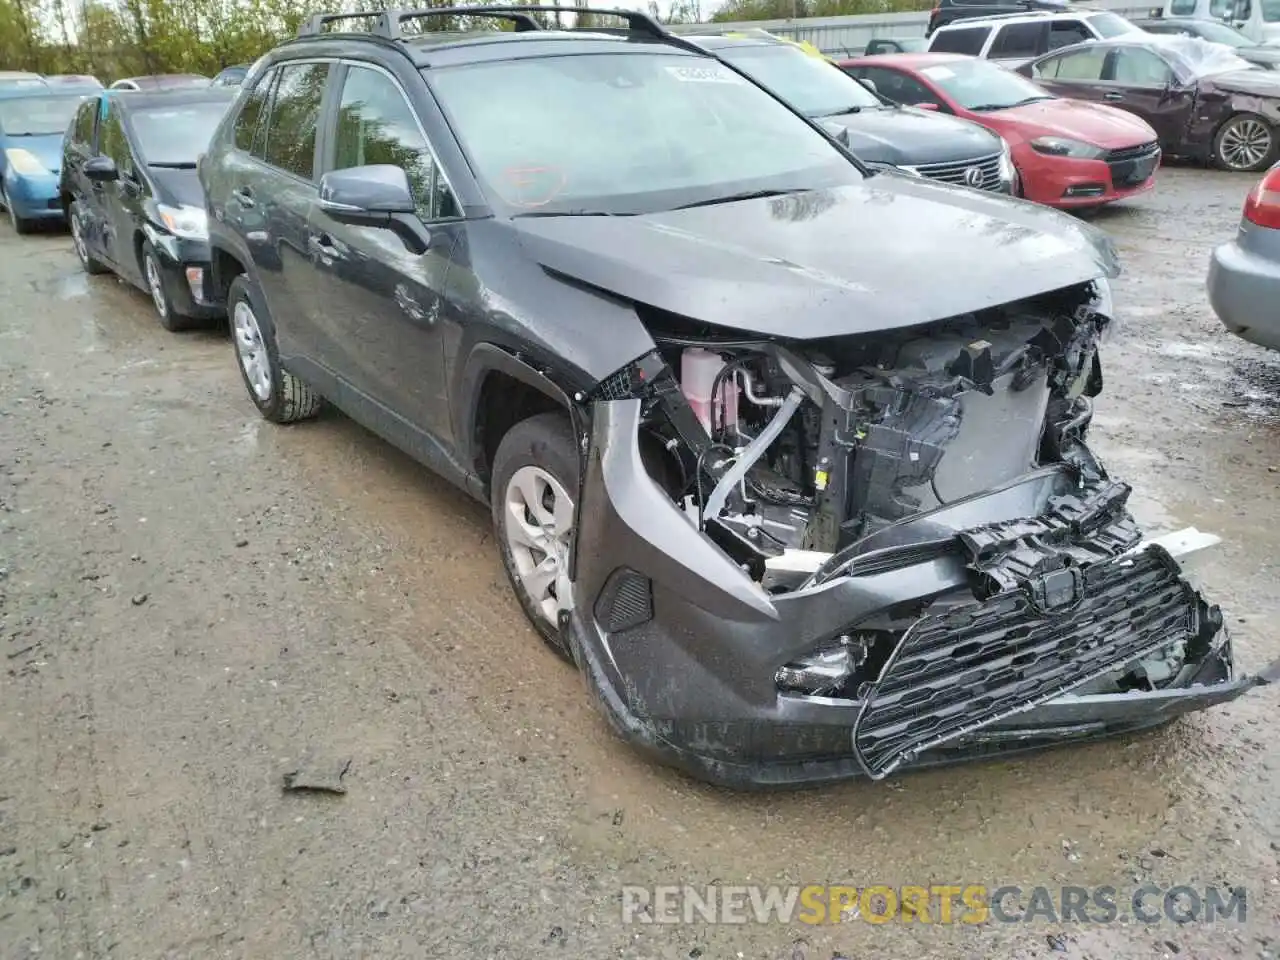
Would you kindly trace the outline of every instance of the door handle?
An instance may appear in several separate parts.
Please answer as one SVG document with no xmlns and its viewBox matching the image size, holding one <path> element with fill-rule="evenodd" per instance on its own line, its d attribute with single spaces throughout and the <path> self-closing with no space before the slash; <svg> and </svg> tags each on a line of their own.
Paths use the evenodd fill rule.
<svg viewBox="0 0 1280 960">
<path fill-rule="evenodd" d="M 308 246 L 311 252 L 327 260 L 340 256 L 340 252 L 330 236 L 326 233 L 313 233 L 308 236 Z"/>
<path fill-rule="evenodd" d="M 1124 98 L 1123 94 L 1118 92 L 1106 92 L 1103 98 L 1105 100 L 1114 102 L 1123 100 Z"/>
<path fill-rule="evenodd" d="M 251 208 L 255 206 L 255 202 L 252 190 L 248 187 L 242 187 L 233 191 L 233 195 L 243 208 Z"/>
</svg>

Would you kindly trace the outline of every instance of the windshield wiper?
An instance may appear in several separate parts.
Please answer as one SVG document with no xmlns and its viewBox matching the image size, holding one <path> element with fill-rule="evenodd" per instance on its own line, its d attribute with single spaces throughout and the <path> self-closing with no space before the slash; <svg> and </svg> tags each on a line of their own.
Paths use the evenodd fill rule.
<svg viewBox="0 0 1280 960">
<path fill-rule="evenodd" d="M 607 211 L 585 210 L 553 211 L 529 211 L 513 214 L 511 218 L 543 218 L 566 217 L 612 217 L 635 216 L 635 213 L 618 213 Z"/>
<path fill-rule="evenodd" d="M 839 109 L 834 111 L 817 115 L 818 119 L 846 115 L 852 114 L 856 114 L 862 111 L 864 107 L 860 105 L 853 105 L 848 107 Z"/>
<path fill-rule="evenodd" d="M 804 192 L 802 188 L 793 188 L 789 189 L 766 189 L 742 192 L 708 199 L 696 201 L 670 208 L 674 210 L 680 210 L 746 200 L 774 197 Z"/>
<path fill-rule="evenodd" d="M 167 169 L 197 169 L 197 163 L 190 161 L 175 161 L 171 162 L 151 162 L 147 165 L 154 168 Z"/>
</svg>

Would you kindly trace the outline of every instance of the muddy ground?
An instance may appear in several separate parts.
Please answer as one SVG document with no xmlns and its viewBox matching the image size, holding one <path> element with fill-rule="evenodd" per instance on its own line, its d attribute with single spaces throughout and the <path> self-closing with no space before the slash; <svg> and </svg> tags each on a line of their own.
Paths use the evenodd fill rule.
<svg viewBox="0 0 1280 960">
<path fill-rule="evenodd" d="M 1023 759 L 784 795 L 731 795 L 650 765 L 613 740 L 575 675 L 536 640 L 505 586 L 485 511 L 338 414 L 286 430 L 261 422 L 244 392 L 225 333 L 165 334 L 139 292 L 80 271 L 65 233 L 20 238 L 0 226 L 0 958 L 129 958 L 794 958 L 1265 957 L 1280 955 L 1280 744 L 1274 731 L 1280 691 L 1270 689 L 1147 736 L 1054 751 Z M 1127 271 L 1115 288 L 1126 324 L 1109 346 L 1095 439 L 1114 470 L 1137 484 L 1140 514 L 1159 528 L 1192 524 L 1225 537 L 1203 577 L 1228 610 L 1242 663 L 1252 669 L 1280 654 L 1280 359 L 1232 339 L 1215 322 L 1202 291 L 1208 249 L 1231 234 L 1252 178 L 1169 168 L 1154 194 L 1096 218 L 1119 239 Z M 1202 924 L 783 925 L 623 925 L 620 884 L 766 883 L 1112 885 L 1124 892 L 1148 880 L 1161 885 L 1245 887 L 1247 920 Z M 284 794 L 280 778 L 303 763 L 351 760 L 344 796 Z"/>
</svg>

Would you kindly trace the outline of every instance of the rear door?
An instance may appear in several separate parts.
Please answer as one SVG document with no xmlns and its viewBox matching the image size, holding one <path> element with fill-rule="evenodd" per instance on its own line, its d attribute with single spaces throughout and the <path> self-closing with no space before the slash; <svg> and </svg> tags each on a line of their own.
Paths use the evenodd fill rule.
<svg viewBox="0 0 1280 960">
<path fill-rule="evenodd" d="M 929 53 L 953 53 L 971 56 L 980 56 L 991 33 L 991 27 L 987 25 L 976 25 L 972 26 L 959 26 L 940 29 L 930 38 Z"/>
<path fill-rule="evenodd" d="M 986 58 L 1010 67 L 1015 67 L 1037 57 L 1046 50 L 1049 22 L 1045 20 L 1032 21 L 1010 22 L 998 26 L 987 53 Z"/>
<path fill-rule="evenodd" d="M 263 117 L 252 139 L 253 160 L 239 169 L 230 187 L 226 217 L 237 217 L 254 257 L 257 277 L 275 327 L 281 357 L 314 356 L 316 343 L 310 324 L 318 309 L 315 268 L 308 243 L 308 219 L 312 205 L 318 197 L 318 132 L 323 100 L 333 61 L 316 59 L 278 63 Z"/>
<path fill-rule="evenodd" d="M 1119 93 L 1103 80 L 1107 62 L 1108 48 L 1097 45 L 1085 45 L 1041 60 L 1022 70 L 1038 83 L 1058 96 L 1097 102 L 1109 102 Z"/>
<path fill-rule="evenodd" d="M 371 400 L 401 420 L 447 444 L 451 433 L 445 380 L 444 345 L 439 320 L 455 235 L 449 226 L 461 220 L 461 211 L 400 79 L 379 65 L 346 63 L 334 80 L 339 102 L 327 112 L 327 169 L 337 170 L 386 163 L 407 171 L 419 220 L 429 228 L 431 239 L 426 251 L 411 249 L 389 229 L 338 223 L 316 207 L 307 222 L 308 248 L 317 274 L 318 311 L 312 320 L 319 351 L 316 358 L 362 395 L 358 400 Z"/>
</svg>

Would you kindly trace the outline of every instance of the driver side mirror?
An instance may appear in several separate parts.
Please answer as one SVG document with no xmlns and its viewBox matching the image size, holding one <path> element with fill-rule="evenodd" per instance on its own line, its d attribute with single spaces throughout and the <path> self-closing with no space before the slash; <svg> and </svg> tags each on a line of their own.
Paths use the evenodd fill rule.
<svg viewBox="0 0 1280 960">
<path fill-rule="evenodd" d="M 109 157 L 100 155 L 92 158 L 85 162 L 83 169 L 84 176 L 91 181 L 102 183 L 114 181 L 119 179 L 119 172 L 114 161 Z"/>
<path fill-rule="evenodd" d="M 387 164 L 376 164 L 326 172 L 320 179 L 318 206 L 329 218 L 339 223 L 388 229 L 396 233 L 414 253 L 424 253 L 430 242 L 430 233 L 418 218 L 407 174 L 402 168 Z"/>
</svg>

